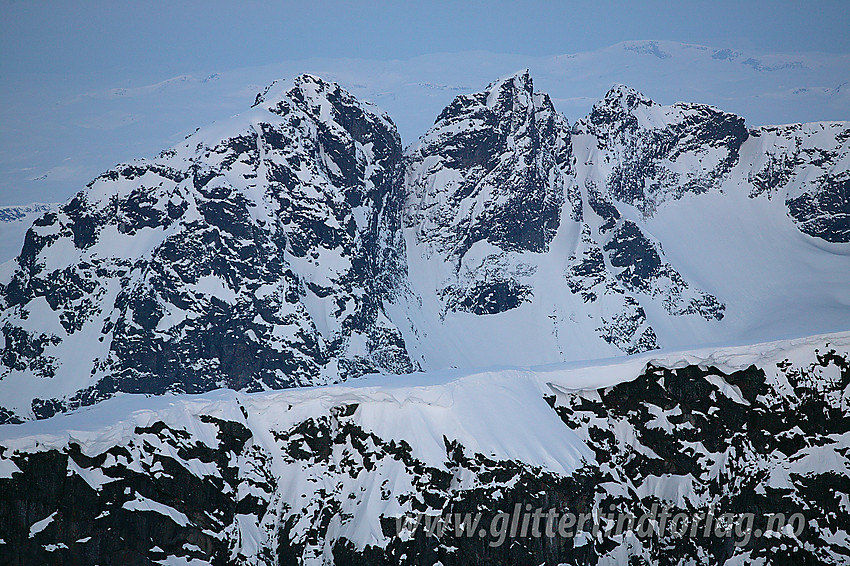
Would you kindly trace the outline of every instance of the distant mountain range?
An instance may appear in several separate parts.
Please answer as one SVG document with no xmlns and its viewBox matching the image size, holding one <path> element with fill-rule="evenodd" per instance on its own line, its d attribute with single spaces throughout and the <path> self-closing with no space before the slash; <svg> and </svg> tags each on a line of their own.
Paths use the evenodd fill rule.
<svg viewBox="0 0 850 566">
<path fill-rule="evenodd" d="M 222 387 L 252 391 L 329 383 L 366 374 L 585 360 L 712 343 L 734 343 L 846 329 L 850 314 L 850 198 L 850 122 L 748 128 L 741 117 L 701 104 L 659 105 L 630 87 L 614 86 L 582 120 L 570 125 L 524 71 L 495 81 L 481 92 L 460 95 L 439 114 L 431 130 L 405 151 L 391 117 L 336 85 L 309 74 L 265 88 L 248 111 L 201 129 L 156 158 L 118 166 L 96 178 L 68 202 L 39 214 L 27 231 L 16 259 L 3 265 L 0 275 L 0 315 L 5 344 L 0 362 L 0 410 L 6 422 L 45 417 L 121 393 L 200 392 Z"/>
</svg>

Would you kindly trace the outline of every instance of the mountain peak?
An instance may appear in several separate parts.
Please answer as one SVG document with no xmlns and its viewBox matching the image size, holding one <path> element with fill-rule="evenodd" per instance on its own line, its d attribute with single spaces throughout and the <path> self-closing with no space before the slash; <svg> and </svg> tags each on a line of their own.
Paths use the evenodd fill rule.
<svg viewBox="0 0 850 566">
<path fill-rule="evenodd" d="M 461 119 L 465 119 L 475 116 L 481 117 L 486 114 L 492 117 L 514 115 L 521 116 L 543 109 L 549 114 L 556 114 L 555 110 L 548 96 L 544 93 L 535 93 L 532 79 L 528 69 L 523 69 L 512 74 L 504 76 L 492 82 L 482 91 L 474 93 L 459 95 L 438 115 L 435 124 L 446 124 Z M 426 137 L 433 133 L 433 129 L 422 136 Z"/>
<path fill-rule="evenodd" d="M 506 75 L 490 83 L 484 90 L 489 94 L 498 92 L 503 89 L 508 88 L 531 92 L 533 89 L 533 83 L 529 69 L 523 69 L 509 75 Z"/>
<path fill-rule="evenodd" d="M 257 95 L 253 106 L 257 106 L 274 102 L 278 102 L 285 97 L 289 97 L 294 90 L 314 92 L 322 92 L 328 90 L 337 90 L 341 88 L 335 83 L 330 83 L 319 77 L 308 73 L 307 72 L 290 79 L 276 79 L 261 91 Z"/>
<path fill-rule="evenodd" d="M 380 302 L 397 288 L 394 278 L 400 277 L 397 218 L 400 197 L 396 171 L 403 154 L 399 137 L 390 120 L 336 85 L 308 74 L 270 84 L 254 109 L 210 127 L 157 158 L 118 167 L 101 175 L 68 203 L 34 221 L 16 263 L 9 264 L 0 288 L 0 311 L 30 305 L 24 315 L 39 330 L 20 329 L 19 336 L 43 336 L 47 350 L 31 351 L 57 361 L 47 366 L 16 351 L 13 369 L 8 355 L 0 361 L 0 423 L 10 411 L 28 418 L 43 417 L 123 391 L 162 393 L 166 390 L 197 391 L 224 386 L 242 389 L 276 388 L 334 380 L 376 371 L 410 372 L 413 368 L 398 331 L 391 326 Z M 96 336 L 83 358 L 70 353 L 85 336 Z M 56 269 L 75 274 L 75 283 L 55 282 Z M 20 374 L 32 387 L 16 386 L 6 377 Z M 164 352 L 152 366 L 150 352 Z M 92 308 L 79 309 L 78 297 Z"/>
<path fill-rule="evenodd" d="M 640 106 L 651 106 L 656 104 L 654 101 L 637 90 L 624 84 L 615 84 L 606 94 L 603 100 L 596 106 L 603 105 L 607 107 L 618 106 L 625 110 L 631 110 Z"/>
<path fill-rule="evenodd" d="M 533 86 L 533 82 L 528 69 L 524 69 L 513 74 L 505 76 L 491 83 L 485 88 L 484 93 L 486 96 L 486 105 L 489 107 L 500 106 L 504 106 L 509 103 L 512 107 L 514 103 L 519 102 L 525 105 L 530 105 L 534 93 Z"/>
<path fill-rule="evenodd" d="M 401 143 L 393 120 L 383 111 L 370 102 L 360 100 L 335 82 L 327 81 L 317 76 L 305 73 L 290 79 L 275 81 L 258 94 L 253 107 L 260 107 L 272 113 L 283 116 L 295 108 L 328 127 L 340 128 L 364 143 L 369 143 L 364 136 L 370 131 L 374 134 L 380 130 L 382 141 L 372 140 L 383 146 Z M 370 130 L 371 126 L 364 129 L 364 124 L 375 125 L 380 122 L 376 130 Z"/>
</svg>

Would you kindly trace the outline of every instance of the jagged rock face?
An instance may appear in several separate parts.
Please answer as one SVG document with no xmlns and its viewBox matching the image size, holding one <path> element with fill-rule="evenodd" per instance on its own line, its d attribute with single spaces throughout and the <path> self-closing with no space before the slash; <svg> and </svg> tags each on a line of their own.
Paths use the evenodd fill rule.
<svg viewBox="0 0 850 566">
<path fill-rule="evenodd" d="M 769 515 L 803 513 L 807 523 L 799 538 L 776 532 L 772 538 L 752 538 L 745 544 L 730 537 L 664 537 L 628 550 L 655 564 L 714 563 L 839 564 L 847 561 L 846 538 L 850 525 L 842 508 L 849 489 L 847 443 L 850 432 L 847 422 L 850 373 L 847 352 L 828 343 L 814 349 L 807 361 L 782 359 L 727 374 L 715 368 L 691 366 L 673 369 L 650 366 L 638 379 L 605 389 L 573 395 L 560 393 L 550 401 L 568 426 L 586 440 L 597 456 L 595 503 L 600 508 L 637 514 L 669 504 L 673 512 L 756 514 L 751 528 L 765 534 Z"/>
<path fill-rule="evenodd" d="M 94 402 L 118 391 L 151 393 L 204 391 L 220 387 L 254 390 L 321 383 L 378 370 L 404 373 L 413 369 L 401 337 L 383 313 L 383 302 L 392 300 L 404 272 L 403 248 L 398 238 L 401 198 L 397 176 L 401 155 L 400 141 L 391 120 L 337 87 L 305 75 L 283 92 L 264 98 L 251 112 L 191 136 L 156 159 L 119 167 L 102 175 L 64 206 L 41 217 L 28 232 L 22 250 L 1 288 L 5 345 L 3 359 L 4 405 L 26 416 L 46 417 L 65 407 Z M 12 389 L 23 380 L 36 387 L 33 402 L 13 398 Z"/>
<path fill-rule="evenodd" d="M 624 88 L 610 93 L 573 135 L 545 95 L 535 93 L 527 72 L 491 84 L 484 92 L 459 97 L 443 111 L 433 128 L 407 153 L 405 218 L 412 285 L 423 302 L 413 309 L 438 313 L 440 318 L 423 325 L 432 333 L 448 333 L 463 352 L 474 351 L 475 322 L 463 318 L 468 314 L 489 318 L 486 325 L 504 325 L 503 332 L 536 337 L 499 346 L 509 363 L 539 363 L 556 359 L 541 358 L 532 341 L 545 351 L 569 358 L 587 349 L 573 340 L 577 333 L 590 333 L 600 351 L 635 353 L 660 347 L 654 324 L 665 322 L 657 317 L 698 317 L 710 325 L 724 318 L 724 302 L 687 281 L 665 257 L 662 248 L 638 224 L 623 217 L 617 206 L 637 203 L 618 188 L 626 175 L 639 175 L 678 156 L 719 147 L 728 152 L 723 171 L 734 161 L 733 154 L 746 134 L 740 119 L 701 108 L 665 109 Z M 650 135 L 634 115 L 643 104 L 659 114 L 679 112 L 684 118 Z M 597 152 L 610 147 L 605 161 L 621 163 L 604 179 L 589 164 L 598 154 L 588 154 L 585 141 Z M 460 365 L 460 356 L 438 360 L 437 365 Z M 653 322 L 647 315 L 647 307 L 656 304 L 660 313 Z M 664 190 L 645 196 L 652 201 L 667 198 Z M 435 300 L 429 300 L 434 288 L 418 285 L 421 279 L 436 287 Z M 495 316 L 507 312 L 511 318 L 496 321 Z M 678 187 L 682 179 L 671 176 L 670 183 Z M 425 366 L 436 363 L 426 353 Z M 482 356 L 477 365 L 493 363 Z"/>
<path fill-rule="evenodd" d="M 845 174 L 842 179 L 826 177 L 822 186 L 815 191 L 804 193 L 798 197 L 786 201 L 790 214 L 804 233 L 835 243 L 845 243 L 850 242 L 850 178 Z"/>
<path fill-rule="evenodd" d="M 705 105 L 677 103 L 671 106 L 659 105 L 638 92 L 625 86 L 616 86 L 595 106 L 588 117 L 577 122 L 572 132 L 580 177 L 585 175 L 608 198 L 636 207 L 646 217 L 651 217 L 659 207 L 686 195 L 726 189 L 746 191 L 751 197 L 780 195 L 797 227 L 804 233 L 833 243 L 848 242 L 849 202 L 847 157 L 850 153 L 850 126 L 844 123 L 795 124 L 786 126 L 766 126 L 747 131 L 742 118 Z"/>
<path fill-rule="evenodd" d="M 727 298 L 713 295 L 653 234 L 654 221 L 689 200 L 766 210 L 808 247 L 838 249 L 812 259 L 842 261 L 842 247 L 810 245 L 813 238 L 839 245 L 848 242 L 847 123 L 745 129 L 740 118 L 698 104 L 663 107 L 624 87 L 615 88 L 572 131 L 524 72 L 454 101 L 405 157 L 391 120 L 338 87 L 309 76 L 265 89 L 250 112 L 198 132 L 156 159 L 120 166 L 102 175 L 66 204 L 46 210 L 27 233 L 20 255 L 0 272 L 0 326 L 6 343 L 0 356 L 0 423 L 39 418 L 121 393 L 202 392 L 221 387 L 248 390 L 322 384 L 369 372 L 506 364 L 526 365 L 654 350 L 673 334 L 726 325 Z M 749 353 L 677 354 L 635 370 L 633 360 L 587 381 L 614 386 L 576 391 L 586 378 L 512 369 L 447 382 L 443 372 L 422 387 L 332 387 L 253 396 L 221 391 L 206 398 L 118 399 L 58 422 L 59 432 L 0 441 L 0 563 L 92 562 L 122 564 L 196 560 L 216 564 L 330 563 L 563 564 L 754 562 L 785 564 L 846 563 L 850 357 L 846 335 L 838 346 L 830 339 L 764 347 L 753 366 L 721 371 L 718 365 Z M 656 504 L 687 512 L 803 512 L 808 525 L 797 539 L 782 532 L 737 548 L 732 537 L 523 539 L 495 549 L 477 537 L 435 538 L 398 532 L 396 518 L 407 512 L 484 512 L 484 521 L 519 504 L 581 512 L 616 509 L 636 514 Z M 103 428 L 84 420 L 87 414 L 105 418 Z"/>
<path fill-rule="evenodd" d="M 126 566 L 176 558 L 214 564 L 419 564 L 423 559 L 454 564 L 458 553 L 420 530 L 415 538 L 399 537 L 399 524 L 393 515 L 373 517 L 370 510 L 380 505 L 422 512 L 445 509 L 472 513 L 489 506 L 487 519 L 533 501 L 543 505 L 565 504 L 583 512 L 592 498 L 592 478 L 584 472 L 565 478 L 519 462 L 497 461 L 480 454 L 468 455 L 461 445 L 447 441 L 445 466 L 430 466 L 413 456 L 409 443 L 383 439 L 357 425 L 353 417 L 358 405 L 335 406 L 326 414 L 316 415 L 284 430 L 254 431 L 239 422 L 201 415 L 193 431 L 157 421 L 146 427 L 136 427 L 128 444 L 105 447 L 104 451 L 88 455 L 87 447 L 72 443 L 65 448 L 27 454 L 0 452 L 17 470 L 10 479 L 0 478 L 0 525 L 3 529 L 0 560 L 11 566 L 58 560 L 74 560 Z M 566 557 L 594 555 L 590 548 L 556 548 L 547 541 L 527 539 L 506 550 L 458 540 L 486 564 L 516 564 L 539 556 Z M 360 539 L 374 527 L 384 545 L 360 545 Z M 304 482 L 317 489 L 303 497 L 291 488 Z M 272 437 L 272 452 L 262 443 L 262 434 Z M 468 477 L 468 487 L 458 490 L 459 477 Z"/>
<path fill-rule="evenodd" d="M 659 245 L 648 238 L 636 223 L 624 219 L 614 203 L 600 194 L 592 181 L 586 179 L 584 195 L 589 213 L 584 215 L 579 242 L 569 257 L 564 274 L 569 290 L 583 301 L 584 310 L 600 323 L 594 330 L 601 339 L 629 355 L 658 348 L 658 338 L 647 317 L 645 309 L 640 303 L 650 297 L 661 303 L 669 316 L 698 314 L 706 320 L 722 319 L 725 306 L 712 296 L 698 290 L 694 291 L 670 264 L 663 260 L 663 253 Z"/>
<path fill-rule="evenodd" d="M 595 175 L 590 175 L 609 197 L 636 207 L 646 216 L 651 216 L 660 204 L 688 193 L 703 193 L 718 186 L 724 177 L 737 162 L 741 146 L 749 135 L 742 118 L 705 105 L 676 103 L 672 106 L 659 105 L 636 91 L 625 86 L 616 86 L 609 91 L 601 102 L 595 105 L 589 116 L 575 124 L 574 133 L 585 145 L 579 153 L 595 166 Z"/>
<path fill-rule="evenodd" d="M 675 316 L 684 315 L 698 315 L 707 320 L 721 320 L 724 315 L 725 306 L 710 294 L 692 288 L 676 270 L 662 258 L 660 245 L 652 242 L 633 221 L 622 220 L 603 247 L 608 254 L 609 261 L 616 272 L 616 277 L 627 289 L 659 298 L 668 314 Z"/>
<path fill-rule="evenodd" d="M 0 545 L 3 562 L 7 564 L 63 563 L 112 564 L 147 564 L 174 555 L 188 558 L 216 557 L 218 563 L 226 562 L 230 551 L 228 540 L 219 534 L 232 529 L 238 517 L 255 511 L 257 497 L 236 498 L 241 485 L 244 490 L 248 481 L 257 493 L 275 486 L 261 467 L 250 472 L 239 470 L 236 454 L 251 458 L 253 465 L 263 465 L 264 454 L 250 447 L 251 431 L 235 422 L 202 417 L 202 421 L 217 429 L 217 442 L 199 440 L 183 429 L 171 429 L 161 421 L 135 429 L 136 440 L 125 446 L 116 445 L 96 454 L 86 454 L 87 447 L 72 443 L 65 449 L 32 454 L 26 461 L 21 461 L 23 474 L 13 478 L 6 488 L 29 495 L 23 498 L 6 493 L 3 499 L 2 527 L 5 544 Z M 34 514 L 50 519 L 31 537 L 21 529 Z M 58 542 L 54 546 L 32 545 L 35 536 L 48 537 Z M 39 478 L 37 485 L 28 485 L 31 477 Z"/>
<path fill-rule="evenodd" d="M 561 208 L 564 199 L 563 168 L 569 166 L 569 139 L 567 122 L 554 109 L 548 95 L 534 92 L 531 77 L 525 72 L 489 85 L 484 92 L 460 96 L 444 109 L 431 129 L 407 154 L 407 192 L 405 226 L 416 229 L 417 240 L 459 262 L 478 241 L 485 241 L 504 251 L 545 252 L 559 227 Z"/>
<path fill-rule="evenodd" d="M 516 308 L 532 297 L 531 288 L 521 280 L 535 269 L 533 265 L 515 265 L 511 257 L 525 257 L 528 252 L 539 254 L 546 252 L 560 225 L 565 195 L 564 184 L 565 170 L 569 168 L 570 147 L 567 121 L 556 112 L 548 96 L 534 91 L 532 81 L 527 71 L 491 84 L 482 92 L 458 97 L 442 111 L 435 124 L 407 153 L 405 182 L 407 194 L 404 224 L 411 232 L 412 253 L 447 263 L 444 278 L 438 285 L 437 291 L 443 305 L 442 311 L 463 311 L 478 314 L 494 314 Z"/>
<path fill-rule="evenodd" d="M 633 354 L 658 348 L 655 331 L 648 324 L 645 312 L 633 295 L 628 292 L 621 281 L 607 269 L 602 248 L 592 238 L 590 229 L 586 223 L 582 228 L 581 239 L 576 253 L 570 257 L 565 275 L 568 287 L 572 293 L 579 296 L 586 304 L 597 304 L 601 307 L 600 326 L 595 329 L 602 339 L 629 354 Z"/>
<path fill-rule="evenodd" d="M 21 244 L 27 231 L 36 219 L 48 211 L 57 209 L 59 204 L 52 204 L 34 203 L 34 204 L 15 206 L 6 206 L 0 207 L 0 264 L 16 257 L 21 249 Z"/>
<path fill-rule="evenodd" d="M 589 210 L 582 240 L 596 240 L 602 249 L 596 265 L 601 265 L 603 254 L 616 281 L 616 286 L 606 277 L 607 293 L 625 294 L 625 305 L 616 309 L 607 326 L 606 338 L 629 354 L 656 346 L 655 334 L 651 328 L 637 335 L 645 310 L 637 306 L 645 295 L 656 299 L 669 316 L 696 315 L 708 321 L 724 318 L 725 303 L 690 283 L 665 259 L 662 247 L 636 221 L 625 218 L 618 208 L 624 204 L 638 209 L 645 218 L 652 216 L 659 206 L 688 194 L 699 194 L 719 186 L 724 176 L 737 161 L 740 147 L 748 135 L 742 119 L 702 105 L 677 104 L 669 107 L 659 105 L 633 89 L 616 85 L 593 109 L 590 115 L 573 127 L 573 142 L 576 159 L 576 182 L 584 187 Z M 585 301 L 594 301 L 601 293 L 584 294 Z"/>
<path fill-rule="evenodd" d="M 693 365 L 648 365 L 637 378 L 601 389 L 567 391 L 554 375 L 539 376 L 551 389 L 532 410 L 548 412 L 560 431 L 523 430 L 529 444 L 544 447 L 581 442 L 593 453 L 571 473 L 554 472 L 541 461 L 495 457 L 449 435 L 441 438 L 441 453 L 423 459 L 423 447 L 434 440 L 420 428 L 408 437 L 369 414 L 395 418 L 385 410 L 388 391 L 362 391 L 356 403 L 341 402 L 332 390 L 320 401 L 294 392 L 277 394 L 275 398 L 236 396 L 178 401 L 177 409 L 153 409 L 120 425 L 84 431 L 82 441 L 51 433 L 0 441 L 0 559 L 5 564 L 81 561 L 105 564 L 136 564 L 179 559 L 215 564 L 445 564 L 683 564 L 702 563 L 841 564 L 846 562 L 848 471 L 850 352 L 846 336 L 836 344 L 830 337 L 800 345 L 765 345 L 757 365 L 722 372 L 711 364 L 749 354 L 738 352 L 693 353 Z M 442 515 L 481 511 L 484 526 L 498 513 L 512 513 L 516 506 L 595 514 L 579 538 L 512 536 L 500 546 L 490 546 L 494 538 L 457 535 L 450 527 L 442 537 L 427 537 L 423 526 L 413 535 L 395 520 L 411 511 Z M 798 537 L 776 531 L 769 537 L 741 537 L 739 533 L 677 537 L 669 529 L 657 537 L 592 535 L 593 521 L 610 528 L 599 515 L 616 511 L 639 515 L 654 507 L 676 514 L 756 513 L 752 528 L 764 532 L 768 513 L 803 514 L 807 523 Z M 478 390 L 484 419 L 492 397 L 477 381 L 449 386 L 454 393 L 469 387 Z M 532 409 L 519 387 L 512 410 L 521 414 Z M 419 394 L 407 399 L 406 420 L 419 413 Z M 619 378 L 634 378 L 624 363 Z M 443 418 L 461 418 L 447 406 Z"/>
<path fill-rule="evenodd" d="M 803 233 L 834 243 L 850 243 L 850 171 L 847 166 L 850 155 L 850 126 L 846 123 L 821 123 L 817 124 L 797 124 L 786 126 L 767 126 L 753 130 L 751 140 L 753 147 L 747 152 L 752 156 L 748 162 L 747 183 L 751 185 L 750 196 L 783 199 L 794 222 Z"/>
</svg>

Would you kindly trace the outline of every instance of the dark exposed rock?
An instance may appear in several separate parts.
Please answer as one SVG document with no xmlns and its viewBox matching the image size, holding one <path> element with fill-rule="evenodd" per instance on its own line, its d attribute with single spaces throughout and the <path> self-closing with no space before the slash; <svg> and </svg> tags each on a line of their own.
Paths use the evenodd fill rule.
<svg viewBox="0 0 850 566">
<path fill-rule="evenodd" d="M 595 106 L 587 118 L 577 123 L 574 132 L 580 135 L 590 134 L 594 136 L 598 148 L 614 158 L 613 169 L 606 181 L 606 189 L 613 198 L 637 207 L 645 216 L 651 216 L 659 205 L 687 194 L 699 194 L 718 187 L 723 179 L 738 161 L 740 147 L 749 135 L 742 118 L 705 105 L 678 103 L 670 107 L 663 107 L 633 89 L 620 85 L 611 89 L 602 101 Z M 716 163 L 711 169 L 703 169 L 704 161 L 700 158 L 707 150 L 717 154 Z"/>
<path fill-rule="evenodd" d="M 524 72 L 491 84 L 484 92 L 459 96 L 440 114 L 434 126 L 408 153 L 406 160 L 407 199 L 404 225 L 415 230 L 417 246 L 421 246 L 423 254 L 437 253 L 456 268 L 454 281 L 447 281 L 437 291 L 448 310 L 463 310 L 483 315 L 499 313 L 518 307 L 528 293 L 523 283 L 504 277 L 492 282 L 486 275 L 494 264 L 502 261 L 505 253 L 545 253 L 560 225 L 565 192 L 564 173 L 572 167 L 567 123 L 554 109 L 548 95 L 534 92 L 530 76 Z M 486 242 L 501 251 L 501 259 L 492 254 L 483 263 L 466 255 L 478 242 Z M 580 215 L 581 197 L 567 190 L 574 216 Z M 439 177 L 457 179 L 445 184 L 435 182 Z"/>
<path fill-rule="evenodd" d="M 812 192 L 807 192 L 786 202 L 791 216 L 796 222 L 801 231 L 812 236 L 820 238 L 829 242 L 840 243 L 850 242 L 850 176 L 844 175 L 844 178 L 827 177 L 823 180 L 818 188 Z"/>
<path fill-rule="evenodd" d="M 285 425 L 274 425 L 235 400 L 240 418 L 198 414 L 150 422 L 87 447 L 70 440 L 62 447 L 13 449 L 0 446 L 0 462 L 15 470 L 0 479 L 0 560 L 5 564 L 65 563 L 146 564 L 172 557 L 218 564 L 423 564 L 597 564 L 615 561 L 657 565 L 762 560 L 770 564 L 842 564 L 848 556 L 842 542 L 850 527 L 843 505 L 850 493 L 846 437 L 850 432 L 845 392 L 850 383 L 850 366 L 845 353 L 823 342 L 796 362 L 783 360 L 781 352 L 763 363 L 727 373 L 708 364 L 670 368 L 650 364 L 636 379 L 603 389 L 565 393 L 560 391 L 545 400 L 565 425 L 563 436 L 539 439 L 548 443 L 571 442 L 571 430 L 595 453 L 595 462 L 586 462 L 570 475 L 562 476 L 519 461 L 491 458 L 444 436 L 445 462 L 438 466 L 425 464 L 407 441 L 384 438 L 358 424 L 358 403 L 319 408 Z M 466 537 L 451 523 L 436 537 L 422 523 L 414 532 L 394 515 L 375 511 L 386 506 L 448 517 L 452 513 L 480 513 L 480 525 L 489 525 L 496 515 L 537 508 L 593 517 L 578 529 L 586 537 L 508 536 L 501 546 L 492 535 Z M 606 517 L 615 511 L 636 515 L 653 509 L 693 516 L 754 513 L 753 529 L 767 529 L 767 514 L 803 514 L 806 522 L 797 537 L 782 531 L 770 537 L 747 536 L 736 532 L 677 537 L 668 528 L 648 536 L 626 537 L 607 531 Z M 342 534 L 373 519 L 380 527 L 384 542 L 361 543 Z"/>
<path fill-rule="evenodd" d="M 802 233 L 834 243 L 847 243 L 850 239 L 850 178 L 846 169 L 842 164 L 850 153 L 850 123 L 795 124 L 784 126 L 767 126 L 751 131 L 759 143 L 756 165 L 746 178 L 752 186 L 749 195 L 753 199 L 763 195 L 769 199 L 778 194 L 785 200 L 789 215 Z"/>
<path fill-rule="evenodd" d="M 407 220 L 408 226 L 419 226 L 419 236 L 422 241 L 461 257 L 478 241 L 485 240 L 506 251 L 544 252 L 558 228 L 564 192 L 561 170 L 569 168 L 570 148 L 566 121 L 555 111 L 547 94 L 534 92 L 531 78 L 527 71 L 489 85 L 484 92 L 457 97 L 439 116 L 434 126 L 409 153 L 407 168 L 409 198 Z M 447 187 L 435 186 L 430 182 L 434 175 L 455 172 L 461 179 L 459 183 Z M 484 209 L 456 217 L 473 201 L 482 202 Z"/>
</svg>

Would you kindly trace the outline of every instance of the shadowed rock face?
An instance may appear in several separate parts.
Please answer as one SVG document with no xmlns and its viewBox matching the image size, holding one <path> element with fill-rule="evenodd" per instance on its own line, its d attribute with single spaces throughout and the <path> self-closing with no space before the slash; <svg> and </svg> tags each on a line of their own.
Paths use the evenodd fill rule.
<svg viewBox="0 0 850 566">
<path fill-rule="evenodd" d="M 253 390 L 320 383 L 379 370 L 403 373 L 413 369 L 401 337 L 383 313 L 383 301 L 392 300 L 404 271 L 403 249 L 397 239 L 402 198 L 398 181 L 401 145 L 392 121 L 335 86 L 306 75 L 295 80 L 291 88 L 265 100 L 246 115 L 212 131 L 201 131 L 154 160 L 121 166 L 102 175 L 58 211 L 46 214 L 29 230 L 15 270 L 0 288 L 5 308 L 5 374 L 16 372 L 54 381 L 90 382 L 69 399 L 56 401 L 42 393 L 30 407 L 37 418 L 71 406 L 90 403 L 119 391 L 151 393 L 204 391 L 219 387 Z M 26 320 L 38 319 L 44 330 L 30 330 Z M 83 357 L 69 369 L 70 356 Z"/>
<path fill-rule="evenodd" d="M 4 564 L 63 563 L 142 564 L 172 557 L 218 564 L 383 564 L 421 564 L 423 560 L 454 564 L 606 564 L 612 561 L 646 564 L 722 563 L 730 558 L 780 564 L 843 564 L 848 554 L 842 542 L 850 527 L 843 505 L 849 495 L 847 440 L 850 430 L 846 397 L 850 374 L 846 348 L 832 347 L 827 339 L 802 355 L 810 361 L 790 361 L 780 349 L 757 365 L 729 374 L 705 364 L 670 369 L 651 365 L 635 379 L 605 389 L 555 393 L 546 401 L 564 424 L 563 434 L 544 439 L 547 443 L 574 442 L 574 433 L 596 456 L 567 477 L 518 461 L 488 457 L 451 438 L 443 438 L 445 457 L 440 465 L 429 465 L 416 457 L 417 444 L 385 438 L 359 425 L 360 404 L 320 407 L 285 425 L 264 418 L 259 406 L 214 409 L 231 417 L 185 413 L 138 427 L 117 439 L 114 430 L 87 447 L 71 441 L 49 449 L 10 449 L 0 444 L 0 465 L 13 471 L 0 479 L 0 559 Z M 640 513 L 667 507 L 671 517 L 679 513 L 756 513 L 752 529 L 766 530 L 766 513 L 803 514 L 807 523 L 797 538 L 785 533 L 745 541 L 735 533 L 680 538 L 669 533 L 641 539 L 591 535 L 593 520 L 579 529 L 587 538 L 509 537 L 502 546 L 490 545 L 497 537 L 459 536 L 426 537 L 424 526 L 413 536 L 399 535 L 398 510 L 438 514 L 480 512 L 483 526 L 500 513 L 513 513 L 517 505 L 573 513 Z M 355 525 L 377 525 L 376 539 L 364 544 Z"/>
<path fill-rule="evenodd" d="M 492 83 L 482 92 L 458 97 L 440 114 L 433 128 L 408 151 L 405 170 L 406 200 L 404 225 L 413 233 L 413 248 L 410 252 L 452 266 L 434 291 L 439 297 L 441 313 L 463 311 L 479 315 L 490 315 L 514 309 L 533 299 L 533 289 L 522 277 L 534 271 L 533 260 L 527 265 L 517 265 L 530 255 L 546 253 L 560 225 L 565 196 L 565 178 L 571 166 L 568 124 L 555 110 L 547 95 L 535 92 L 528 71 Z M 574 214 L 579 214 L 581 202 L 573 197 Z M 470 251 L 487 249 L 491 252 Z"/>
<path fill-rule="evenodd" d="M 629 354 L 658 348 L 657 337 L 644 307 L 648 301 L 657 301 L 670 316 L 696 315 L 709 322 L 723 319 L 724 303 L 685 280 L 666 259 L 661 248 L 636 223 L 624 219 L 617 206 L 652 202 L 653 207 L 672 197 L 669 190 L 644 192 L 644 185 L 636 182 L 630 199 L 623 190 L 624 171 L 637 178 L 679 156 L 707 150 L 726 152 L 725 165 L 714 174 L 719 178 L 729 169 L 746 134 L 742 120 L 704 107 L 685 107 L 669 110 L 624 87 L 612 90 L 588 118 L 571 131 L 566 121 L 556 115 L 547 96 L 535 92 L 527 72 L 491 84 L 484 92 L 460 96 L 444 110 L 431 130 L 409 150 L 406 161 L 408 256 L 448 267 L 436 269 L 438 309 L 442 318 L 459 311 L 484 316 L 510 311 L 527 312 L 537 326 L 552 325 L 553 312 L 572 312 L 572 319 L 591 318 L 597 323 L 591 331 L 600 339 Z M 671 113 L 662 133 L 652 133 L 640 115 L 644 107 L 648 113 Z M 544 271 L 565 277 L 557 296 L 547 296 L 549 283 L 534 281 Z M 581 237 L 567 249 L 551 246 L 559 232 L 565 240 L 578 231 Z M 607 152 L 603 162 L 613 169 L 584 169 L 596 158 L 594 153 Z M 554 324 L 553 333 L 570 334 L 573 321 Z M 680 177 L 670 177 L 670 184 L 678 186 Z"/>
<path fill-rule="evenodd" d="M 776 205 L 805 235 L 834 243 L 847 242 L 847 124 L 745 128 L 740 118 L 700 105 L 659 106 L 630 88 L 616 87 L 572 130 L 523 72 L 456 99 L 405 156 L 390 118 L 337 87 L 308 75 L 267 89 L 248 113 L 197 133 L 156 159 L 119 166 L 96 179 L 68 203 L 45 211 L 27 233 L 20 255 L 0 276 L 0 326 L 5 342 L 0 362 L 0 423 L 42 418 L 121 393 L 203 392 L 222 387 L 251 391 L 328 383 L 374 371 L 406 373 L 428 365 L 427 354 L 418 357 L 449 323 L 470 322 L 451 338 L 482 348 L 482 324 L 497 324 L 520 348 L 536 346 L 527 335 L 544 327 L 554 350 L 580 328 L 607 349 L 633 354 L 664 346 L 657 325 L 673 316 L 697 327 L 725 321 L 727 304 L 684 276 L 646 221 L 681 200 L 741 191 L 741 201 Z M 674 368 L 650 364 L 636 379 L 603 389 L 565 392 L 552 385 L 544 412 L 564 429 L 541 443 L 581 443 L 594 455 L 569 476 L 546 471 L 537 464 L 483 453 L 444 435 L 435 464 L 419 457 L 416 444 L 377 432 L 360 421 L 362 403 L 386 403 L 392 397 L 304 407 L 244 405 L 234 396 L 198 413 L 189 408 L 129 429 L 106 428 L 85 442 L 69 439 L 25 446 L 0 443 L 0 563 L 145 564 L 173 557 L 219 564 L 420 564 L 591 564 L 629 561 L 636 564 L 721 563 L 729 558 L 778 564 L 840 564 L 846 562 L 848 475 L 848 353 L 825 342 L 793 361 L 776 351 L 749 368 L 727 374 L 706 362 Z M 484 523 L 518 505 L 580 513 L 616 510 L 638 514 L 656 505 L 690 513 L 804 513 L 807 525 L 797 539 L 782 533 L 736 546 L 735 536 L 623 538 L 524 538 L 493 548 L 486 538 L 398 536 L 397 511 L 482 513 Z"/>
<path fill-rule="evenodd" d="M 525 72 L 489 85 L 484 92 L 457 97 L 438 117 L 434 127 L 412 148 L 407 157 L 407 180 L 408 196 L 406 226 L 417 228 L 417 237 L 422 242 L 459 260 L 478 241 L 485 241 L 505 251 L 545 252 L 558 229 L 564 196 L 563 175 L 569 168 L 570 147 L 567 123 L 554 109 L 548 95 L 534 92 L 531 77 Z"/>
<path fill-rule="evenodd" d="M 802 233 L 833 243 L 850 243 L 850 174 L 845 163 L 850 153 L 850 123 L 797 124 L 782 126 L 767 126 L 752 130 L 758 149 L 747 178 L 752 185 L 750 197 L 783 198 L 789 215 Z"/>
<path fill-rule="evenodd" d="M 657 207 L 690 193 L 703 193 L 718 187 L 738 160 L 740 148 L 749 136 L 743 118 L 704 105 L 679 103 L 668 107 L 657 104 L 637 91 L 621 85 L 611 89 L 585 120 L 580 120 L 573 131 L 578 135 L 591 135 L 595 140 L 598 151 L 607 156 L 612 168 L 606 182 L 609 197 L 636 207 L 646 216 L 651 216 Z"/>
<path fill-rule="evenodd" d="M 804 193 L 800 196 L 786 201 L 790 214 L 802 232 L 834 243 L 845 243 L 850 242 L 850 177 L 845 174 L 843 179 L 827 177 L 823 180 L 821 185 L 811 192 Z"/>
</svg>

